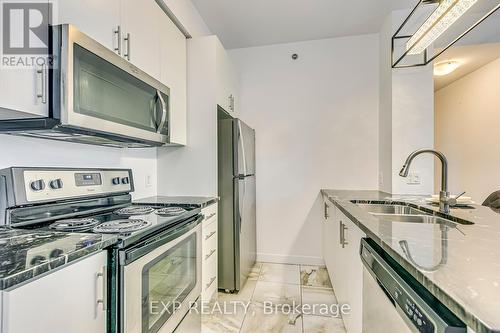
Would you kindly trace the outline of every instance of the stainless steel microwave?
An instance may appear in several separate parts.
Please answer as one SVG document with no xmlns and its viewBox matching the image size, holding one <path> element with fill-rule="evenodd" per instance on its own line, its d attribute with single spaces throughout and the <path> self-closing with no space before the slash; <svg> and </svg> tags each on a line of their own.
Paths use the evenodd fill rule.
<svg viewBox="0 0 500 333">
<path fill-rule="evenodd" d="M 136 147 L 159 146 L 169 143 L 170 123 L 169 105 L 170 89 L 166 86 L 128 61 L 72 26 L 66 24 L 51 27 L 51 52 L 54 62 L 52 68 L 47 70 L 49 108 L 46 117 L 37 116 L 19 119 L 0 120 L 0 132 L 18 135 L 118 147 Z"/>
</svg>

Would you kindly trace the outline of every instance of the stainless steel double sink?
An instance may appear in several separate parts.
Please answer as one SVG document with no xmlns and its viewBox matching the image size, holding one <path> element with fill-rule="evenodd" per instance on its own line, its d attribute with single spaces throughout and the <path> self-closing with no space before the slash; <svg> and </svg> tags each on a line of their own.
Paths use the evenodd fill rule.
<svg viewBox="0 0 500 333">
<path fill-rule="evenodd" d="M 383 220 L 395 222 L 420 223 L 437 224 L 448 224 L 452 223 L 465 224 L 474 224 L 471 222 L 460 220 L 455 221 L 437 216 L 419 209 L 407 206 L 403 204 L 358 203 L 354 203 L 359 207 L 376 217 Z"/>
</svg>

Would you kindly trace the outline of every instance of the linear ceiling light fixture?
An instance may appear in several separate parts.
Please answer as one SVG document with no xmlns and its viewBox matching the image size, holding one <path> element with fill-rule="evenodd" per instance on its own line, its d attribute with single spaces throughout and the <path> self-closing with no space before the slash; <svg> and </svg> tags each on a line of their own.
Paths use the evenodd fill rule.
<svg viewBox="0 0 500 333">
<path fill-rule="evenodd" d="M 413 55 L 422 53 L 454 23 L 479 0 L 440 0 L 439 5 L 412 37 L 407 42 L 406 47 L 408 54 Z"/>
</svg>

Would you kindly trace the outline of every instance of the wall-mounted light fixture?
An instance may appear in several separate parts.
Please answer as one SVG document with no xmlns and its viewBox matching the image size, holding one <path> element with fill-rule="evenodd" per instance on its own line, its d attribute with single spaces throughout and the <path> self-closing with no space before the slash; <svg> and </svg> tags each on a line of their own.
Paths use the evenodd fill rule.
<svg viewBox="0 0 500 333">
<path fill-rule="evenodd" d="M 477 3 L 483 0 L 418 0 L 417 4 L 392 37 L 392 68 L 399 68 L 421 66 L 427 65 L 496 11 L 500 8 L 500 2 L 496 4 L 480 18 L 468 27 L 449 43 L 440 46 L 439 50 L 430 55 L 429 47 L 445 32 Z"/>
</svg>

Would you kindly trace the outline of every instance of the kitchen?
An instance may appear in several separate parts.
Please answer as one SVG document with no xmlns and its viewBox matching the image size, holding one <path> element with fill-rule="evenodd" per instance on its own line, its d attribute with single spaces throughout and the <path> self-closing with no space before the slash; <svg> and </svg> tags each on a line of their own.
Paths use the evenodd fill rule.
<svg viewBox="0 0 500 333">
<path fill-rule="evenodd" d="M 8 50 L 7 41 L 25 46 L 17 34 L 3 35 L 3 56 L 18 59 L 31 54 L 55 63 L 11 68 L 4 61 L 0 71 L 0 158 L 1 262 L 0 332 L 319 332 L 444 332 L 495 332 L 500 329 L 498 318 L 498 271 L 494 247 L 499 236 L 496 195 L 500 181 L 496 176 L 495 116 L 498 112 L 499 1 L 355 1 L 351 4 L 328 1 L 261 2 L 182 0 L 41 1 L 31 9 L 23 1 L 3 1 L 3 17 L 14 21 L 22 10 L 51 11 L 50 29 L 28 31 L 49 45 L 45 50 Z M 463 16 L 421 52 L 411 54 L 407 44 L 431 14 L 446 7 L 464 10 Z M 385 296 L 395 284 L 379 275 L 384 269 L 402 277 L 396 292 L 412 300 L 406 309 L 401 296 Z M 426 153 L 414 157 L 400 177 L 401 169 L 411 152 L 425 148 L 443 152 L 449 164 Z M 127 222 L 123 227 L 145 227 L 139 231 L 124 233 L 102 229 L 121 215 Z M 67 231 L 54 228 L 82 216 L 91 224 Z M 309 312 L 305 305 L 329 305 L 327 313 Z M 299 304 L 299 311 L 285 311 L 285 305 Z M 204 314 L 193 310 L 199 303 L 206 305 Z M 237 305 L 237 310 L 224 313 L 224 306 Z M 266 314 L 268 302 L 279 307 Z M 422 48 L 421 39 L 409 48 Z"/>
</svg>

